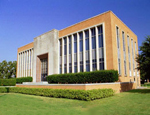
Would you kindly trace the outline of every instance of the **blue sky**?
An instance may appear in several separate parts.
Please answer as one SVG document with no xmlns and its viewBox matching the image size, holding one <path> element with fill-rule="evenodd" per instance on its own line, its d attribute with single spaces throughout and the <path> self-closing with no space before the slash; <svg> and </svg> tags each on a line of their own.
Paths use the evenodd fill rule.
<svg viewBox="0 0 150 115">
<path fill-rule="evenodd" d="M 54 28 L 59 30 L 76 23 L 104 12 L 110 10 L 111 10 L 130 28 L 138 37 L 138 45 L 140 46 L 147 35 L 150 35 L 150 7 L 149 9 L 150 4 L 150 0 L 0 0 L 0 62 L 4 60 L 13 61 L 17 60 L 17 48 L 18 48 L 31 42 L 33 42 L 33 38 L 42 34 Z"/>
</svg>

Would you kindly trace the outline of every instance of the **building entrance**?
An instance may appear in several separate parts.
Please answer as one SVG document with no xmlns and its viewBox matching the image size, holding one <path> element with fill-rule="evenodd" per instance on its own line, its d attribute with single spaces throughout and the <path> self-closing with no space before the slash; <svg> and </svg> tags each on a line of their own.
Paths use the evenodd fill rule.
<svg viewBox="0 0 150 115">
<path fill-rule="evenodd" d="M 48 74 L 48 59 L 46 57 L 45 59 L 41 59 L 41 81 L 46 81 L 46 77 Z"/>
</svg>

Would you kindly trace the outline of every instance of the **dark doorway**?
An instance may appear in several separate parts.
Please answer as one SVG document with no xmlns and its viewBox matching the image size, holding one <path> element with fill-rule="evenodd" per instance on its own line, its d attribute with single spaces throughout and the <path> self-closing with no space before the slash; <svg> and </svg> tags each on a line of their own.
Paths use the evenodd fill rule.
<svg viewBox="0 0 150 115">
<path fill-rule="evenodd" d="M 41 60 L 41 81 L 46 81 L 46 77 L 48 74 L 48 59 L 46 58 L 42 59 Z"/>
</svg>

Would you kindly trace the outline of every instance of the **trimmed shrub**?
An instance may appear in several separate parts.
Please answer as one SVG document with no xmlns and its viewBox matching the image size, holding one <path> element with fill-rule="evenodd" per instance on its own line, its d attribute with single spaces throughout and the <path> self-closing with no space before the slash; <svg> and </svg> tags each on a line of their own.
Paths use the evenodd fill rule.
<svg viewBox="0 0 150 115">
<path fill-rule="evenodd" d="M 0 79 L 0 86 L 15 86 L 16 84 L 16 79 Z"/>
<path fill-rule="evenodd" d="M 21 84 L 24 82 L 32 82 L 32 77 L 22 77 L 18 78 L 14 78 L 16 79 L 16 83 Z"/>
<path fill-rule="evenodd" d="M 64 89 L 53 89 L 37 88 L 26 88 L 14 87 L 10 87 L 9 90 L 9 92 L 16 93 L 28 94 L 33 95 L 44 96 L 48 97 L 63 98 L 73 99 L 84 100 L 88 101 L 92 100 L 99 99 L 107 97 L 114 95 L 114 91 L 111 89 L 102 89 L 86 90 L 88 91 L 83 90 L 79 90 L 67 89 L 68 90 Z"/>
<path fill-rule="evenodd" d="M 4 87 L 0 87 L 0 93 L 7 93 L 8 92 L 8 88 Z"/>
<path fill-rule="evenodd" d="M 91 83 L 98 83 L 113 82 L 118 81 L 118 71 L 116 70 L 99 70 L 101 71 L 85 72 L 76 73 L 60 74 L 56 74 L 47 76 L 47 79 L 48 83 L 88 83 L 86 82 Z"/>
</svg>

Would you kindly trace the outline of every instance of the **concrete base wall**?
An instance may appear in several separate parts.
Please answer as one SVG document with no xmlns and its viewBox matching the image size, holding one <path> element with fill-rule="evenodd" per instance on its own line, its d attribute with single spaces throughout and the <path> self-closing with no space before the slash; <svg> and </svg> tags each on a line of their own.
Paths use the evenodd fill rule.
<svg viewBox="0 0 150 115">
<path fill-rule="evenodd" d="M 134 82 L 117 82 L 115 83 L 99 83 L 83 84 L 49 84 L 45 85 L 41 84 L 43 85 L 29 84 L 30 85 L 24 84 L 16 84 L 16 87 L 20 87 L 35 88 L 43 88 L 58 89 L 70 89 L 85 90 L 99 89 L 110 88 L 112 89 L 116 92 L 114 93 L 118 93 L 126 91 L 133 89 L 136 89 L 136 83 Z"/>
</svg>

